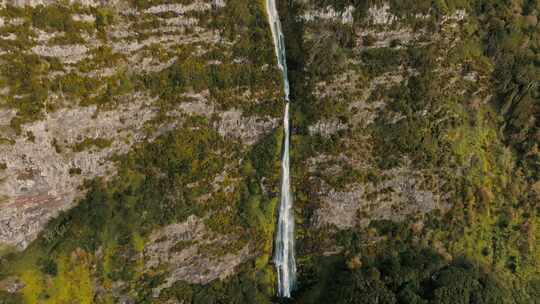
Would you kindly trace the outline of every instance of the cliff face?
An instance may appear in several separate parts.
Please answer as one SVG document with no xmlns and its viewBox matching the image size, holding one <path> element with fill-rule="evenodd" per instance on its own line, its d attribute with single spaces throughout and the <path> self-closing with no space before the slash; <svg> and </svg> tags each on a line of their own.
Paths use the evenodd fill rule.
<svg viewBox="0 0 540 304">
<path fill-rule="evenodd" d="M 43 303 L 274 303 L 276 277 L 270 261 L 280 180 L 282 87 L 262 1 L 218 0 L 138 1 L 23 1 L 0 1 L 0 302 Z M 483 299 L 513 303 L 535 303 L 539 297 L 539 229 L 538 74 L 538 3 L 531 1 L 497 4 L 492 1 L 301 1 L 278 1 L 286 40 L 292 103 L 291 177 L 294 197 L 299 283 L 293 302 L 308 303 L 406 303 L 458 303 L 483 303 Z"/>
<path fill-rule="evenodd" d="M 445 134 L 433 134 L 441 138 L 430 138 L 432 130 L 451 132 L 452 121 L 456 115 L 451 107 L 462 107 L 464 111 L 476 111 L 487 104 L 491 95 L 490 68 L 465 67 L 463 62 L 454 60 L 452 53 L 462 47 L 464 28 L 468 26 L 466 11 L 460 10 L 439 18 L 421 12 L 403 19 L 393 14 L 388 3 L 370 7 L 364 12 L 356 12 L 353 6 L 346 7 L 340 14 L 331 7 L 318 7 L 307 2 L 303 5 L 305 64 L 310 85 L 310 97 L 305 103 L 307 120 L 299 122 L 306 131 L 300 141 L 317 143 L 299 167 L 309 178 L 299 181 L 301 189 L 309 189 L 311 203 L 318 205 L 310 221 L 315 228 L 329 225 L 343 229 L 358 226 L 367 227 L 372 220 L 402 221 L 410 216 L 421 222 L 425 214 L 438 210 L 445 214 L 452 206 L 450 198 L 455 194 L 448 177 L 462 174 L 458 164 L 454 163 L 448 167 L 434 166 L 430 157 L 438 157 L 435 151 L 419 151 L 423 144 L 433 145 L 432 141 L 446 141 Z M 425 67 L 422 60 L 433 60 Z M 352 14 L 357 18 L 353 24 Z M 428 87 L 414 87 L 421 84 Z M 474 108 L 469 106 L 474 101 Z"/>
<path fill-rule="evenodd" d="M 393 275 L 406 276 L 407 259 L 398 261 L 410 253 L 400 247 L 404 244 L 428 248 L 448 261 L 455 261 L 459 256 L 473 261 L 508 278 L 519 272 L 523 277 L 510 279 L 516 284 L 532 284 L 538 274 L 537 254 L 538 216 L 537 167 L 529 161 L 538 159 L 536 139 L 538 132 L 538 95 L 523 87 L 538 85 L 539 77 L 523 71 L 530 68 L 539 73 L 533 49 L 538 46 L 537 8 L 517 5 L 495 9 L 483 0 L 468 4 L 446 1 L 438 3 L 395 1 L 382 2 L 372 1 L 299 1 L 288 9 L 289 53 L 293 54 L 293 99 L 297 105 L 293 114 L 296 135 L 293 139 L 296 205 L 301 224 L 299 235 L 299 256 L 303 258 L 304 279 L 316 285 L 299 292 L 298 298 L 344 303 L 343 293 L 352 298 L 377 297 L 412 303 L 410 295 L 404 296 L 401 290 L 416 280 L 397 282 Z M 510 26 L 525 20 L 531 21 L 508 35 L 494 29 L 498 21 Z M 411 293 L 427 303 L 438 303 L 422 285 Z M 537 294 L 514 290 L 518 302 L 535 301 Z M 326 260 L 322 256 L 343 256 L 342 264 L 320 266 Z M 342 278 L 325 279 L 330 267 L 336 274 L 346 267 Z M 364 284 L 381 284 L 384 295 L 368 288 Z M 510 70 L 521 70 L 526 79 L 516 80 Z M 515 129 L 511 125 L 518 121 L 527 126 L 527 131 Z M 522 114 L 505 112 L 504 104 Z M 450 293 L 445 296 L 455 300 L 461 296 Z M 310 281 L 315 272 L 320 276 L 317 281 Z M 525 52 L 511 50 L 509 43 Z M 520 259 L 518 272 L 514 267 L 516 259 Z M 517 106 L 518 99 L 528 105 Z"/>
<path fill-rule="evenodd" d="M 119 301 L 138 298 L 133 294 L 135 278 L 122 275 L 131 263 L 138 274 L 167 274 L 168 279 L 153 290 L 155 297 L 178 281 L 201 284 L 228 277 L 247 259 L 268 252 L 273 228 L 257 239 L 249 239 L 239 205 L 246 192 L 253 191 L 266 206 L 276 191 L 279 173 L 273 162 L 279 161 L 280 79 L 273 62 L 274 57 L 262 3 L 245 4 L 240 1 L 196 1 L 3 1 L 0 8 L 0 251 L 5 289 L 15 294 L 23 294 L 26 301 L 48 296 L 53 301 L 87 301 L 93 299 Z M 86 279 L 96 281 L 85 296 L 83 287 L 75 285 L 69 295 L 51 290 L 48 282 L 54 275 L 66 277 L 71 271 L 59 265 L 78 265 L 92 272 Z M 45 261 L 54 267 L 54 272 L 45 272 L 37 265 Z M 34 256 L 18 269 L 11 266 L 29 255 Z M 264 166 L 250 164 L 257 158 L 265 162 Z M 102 265 L 111 276 L 99 274 Z M 263 212 L 262 207 L 242 208 Z M 262 145 L 270 146 L 259 152 L 256 147 Z M 112 225 L 111 216 L 121 221 Z M 47 257 L 47 251 L 54 247 L 53 254 Z M 129 192 L 131 199 L 123 196 Z"/>
<path fill-rule="evenodd" d="M 234 54 L 236 33 L 225 37 L 222 30 L 211 24 L 225 9 L 222 2 L 192 2 L 135 7 L 126 2 L 78 2 L 70 6 L 61 5 L 53 1 L 15 1 L 4 4 L 2 19 L 2 69 L 1 156 L 0 189 L 3 213 L 0 217 L 0 243 L 24 249 L 59 211 L 68 209 L 84 195 L 83 182 L 98 177 L 112 177 L 117 170 L 111 156 L 126 154 L 135 143 L 150 141 L 167 130 L 180 127 L 186 116 L 205 116 L 222 136 L 238 142 L 240 146 L 253 144 L 277 126 L 276 111 L 262 114 L 245 113 L 247 108 L 263 103 L 262 107 L 269 107 L 276 95 L 273 88 L 251 88 L 233 85 L 226 90 L 239 94 L 228 100 L 202 86 L 191 88 L 190 79 L 199 75 L 177 75 L 186 78 L 186 84 L 168 103 L 168 110 L 163 108 L 158 86 L 152 88 L 144 82 L 144 78 L 166 77 L 184 64 L 186 73 L 203 73 L 226 66 L 233 69 L 248 63 L 242 54 Z M 263 66 L 258 65 L 259 73 L 263 73 Z M 273 70 L 266 65 L 267 74 Z"/>
</svg>

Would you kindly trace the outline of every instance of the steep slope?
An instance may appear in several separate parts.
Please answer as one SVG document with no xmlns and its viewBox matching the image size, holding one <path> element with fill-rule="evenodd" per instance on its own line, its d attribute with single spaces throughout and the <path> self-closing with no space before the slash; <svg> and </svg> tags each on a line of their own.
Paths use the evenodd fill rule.
<svg viewBox="0 0 540 304">
<path fill-rule="evenodd" d="M 247 262 L 258 261 L 258 270 L 272 281 L 273 275 L 267 263 L 272 244 L 275 198 L 279 185 L 281 98 L 279 73 L 274 63 L 273 48 L 262 2 L 222 1 L 195 1 L 141 1 L 61 2 L 8 1 L 1 7 L 0 74 L 1 97 L 0 194 L 0 243 L 1 247 L 0 288 L 6 290 L 0 296 L 32 303 L 138 302 L 167 295 L 168 290 L 180 280 L 183 284 L 204 284 L 231 276 Z"/>
<path fill-rule="evenodd" d="M 276 1 L 284 33 L 291 88 L 291 175 L 296 231 L 297 288 L 290 299 L 277 298 L 277 277 L 271 259 L 280 190 L 282 85 L 263 1 L 134 0 L 93 2 L 7 1 L 0 11 L 0 94 L 0 208 L 0 272 L 0 302 L 23 303 L 540 303 L 540 178 L 539 128 L 540 34 L 538 1 L 458 0 L 427 1 L 331 0 Z"/>
<path fill-rule="evenodd" d="M 532 303 L 539 300 L 538 186 L 537 145 L 538 123 L 538 51 L 537 3 L 495 6 L 491 1 L 461 2 L 457 1 L 421 2 L 403 1 L 302 1 L 289 7 L 288 29 L 294 36 L 289 41 L 293 95 L 300 103 L 293 113 L 296 134 L 292 141 L 297 213 L 303 216 L 299 236 L 300 282 L 306 282 L 298 296 L 301 302 L 378 303 L 376 297 L 385 298 L 384 303 L 426 301 L 475 302 L 467 293 L 484 294 L 472 287 L 459 291 L 449 288 L 444 298 L 437 298 L 437 282 L 430 281 L 445 267 L 454 267 L 460 258 L 468 260 L 466 269 L 493 274 L 506 285 L 498 288 L 513 295 L 492 293 L 493 300 L 514 303 Z M 513 30 L 498 32 L 494 27 L 497 22 L 506 22 Z M 527 107 L 517 116 L 506 111 L 513 107 Z M 431 249 L 430 258 L 420 258 L 417 250 Z M 366 283 L 369 271 L 379 273 L 380 278 Z M 333 284 L 337 273 L 341 273 L 344 282 Z M 411 264 L 405 256 L 426 260 Z M 445 262 L 430 264 L 430 259 L 438 256 Z M 380 286 L 373 290 L 361 284 Z M 501 72 L 500 64 L 505 64 L 508 70 Z"/>
</svg>

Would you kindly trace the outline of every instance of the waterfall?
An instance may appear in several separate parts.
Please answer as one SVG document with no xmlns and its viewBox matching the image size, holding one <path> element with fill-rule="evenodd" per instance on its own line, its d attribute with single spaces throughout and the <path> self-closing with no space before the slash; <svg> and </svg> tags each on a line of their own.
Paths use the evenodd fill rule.
<svg viewBox="0 0 540 304">
<path fill-rule="evenodd" d="M 282 158 L 282 173 L 281 196 L 280 202 L 273 260 L 277 270 L 278 280 L 278 296 L 283 297 L 291 297 L 291 292 L 295 285 L 296 275 L 296 264 L 294 254 L 294 221 L 292 205 L 293 203 L 290 184 L 290 162 L 289 149 L 290 143 L 289 110 L 290 101 L 289 96 L 290 91 L 287 70 L 284 38 L 275 2 L 275 0 L 266 0 L 266 7 L 272 34 L 278 65 L 283 75 L 284 96 L 285 102 L 284 119 L 284 148 Z"/>
</svg>

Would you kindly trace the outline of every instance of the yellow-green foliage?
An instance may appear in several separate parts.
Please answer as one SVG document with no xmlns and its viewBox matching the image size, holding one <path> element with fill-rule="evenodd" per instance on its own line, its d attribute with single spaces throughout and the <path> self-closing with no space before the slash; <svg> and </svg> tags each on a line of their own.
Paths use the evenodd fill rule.
<svg viewBox="0 0 540 304">
<path fill-rule="evenodd" d="M 142 253 L 143 253 L 145 246 L 145 241 L 143 237 L 137 232 L 134 232 L 132 236 L 132 245 L 134 250 L 139 254 L 136 258 L 136 261 L 134 269 L 136 270 L 135 277 L 139 277 L 142 273 L 144 270 L 144 257 Z"/>
<path fill-rule="evenodd" d="M 83 151 L 88 149 L 89 148 L 94 147 L 99 150 L 102 149 L 109 147 L 112 143 L 112 140 L 103 138 L 87 138 L 82 141 L 78 143 L 73 146 L 73 150 L 77 152 Z"/>
<path fill-rule="evenodd" d="M 269 262 L 270 255 L 272 251 L 273 241 L 273 237 L 275 229 L 275 224 L 276 212 L 279 201 L 278 198 L 273 198 L 266 203 L 263 207 L 263 212 L 264 220 L 262 224 L 261 231 L 264 235 L 262 240 L 265 240 L 263 248 L 263 253 L 256 261 L 257 268 L 260 269 L 261 266 Z"/>
<path fill-rule="evenodd" d="M 463 166 L 471 166 L 468 174 L 477 186 L 485 186 L 488 181 L 488 177 L 493 173 L 497 166 L 496 161 L 493 156 L 497 155 L 497 151 L 502 149 L 500 141 L 497 137 L 497 133 L 494 127 L 485 122 L 485 117 L 480 113 L 476 114 L 474 126 L 463 125 L 451 130 L 447 134 L 447 140 L 452 143 L 453 152 L 456 156 L 459 164 Z"/>
<path fill-rule="evenodd" d="M 0 244 L 0 258 L 5 255 L 6 255 L 12 252 L 15 252 L 15 249 L 10 246 L 6 245 L 4 245 Z M 0 195 L 0 205 L 2 201 L 2 198 Z"/>
<path fill-rule="evenodd" d="M 114 53 L 111 47 L 107 45 L 103 45 L 89 51 L 88 56 L 93 60 L 83 60 L 77 63 L 77 67 L 79 68 L 80 72 L 85 73 L 94 72 L 99 69 L 106 68 L 110 68 L 116 65 L 120 60 L 124 59 L 125 55 L 118 53 Z"/>
<path fill-rule="evenodd" d="M 103 256 L 102 263 L 102 275 L 105 280 L 109 279 L 112 277 L 113 271 L 113 263 L 112 259 L 116 253 L 117 252 L 116 247 L 116 245 L 114 241 L 109 241 L 105 243 Z"/>
<path fill-rule="evenodd" d="M 485 252 L 487 248 L 491 248 L 492 243 L 492 227 L 496 224 L 496 220 L 492 217 L 484 214 L 476 215 L 474 225 L 466 227 L 462 238 L 451 244 L 450 249 L 453 254 L 466 256 L 474 261 L 488 265 L 491 259 L 488 255 L 493 254 L 490 252 Z"/>
<path fill-rule="evenodd" d="M 75 6 L 59 5 L 48 5 L 46 6 L 40 6 L 33 9 L 27 8 L 28 13 L 32 21 L 32 25 L 39 28 L 49 31 L 63 31 L 67 33 L 78 33 L 84 31 L 91 33 L 95 29 L 93 24 L 81 21 L 75 21 L 72 17 L 73 14 L 79 12 Z"/>
<path fill-rule="evenodd" d="M 43 275 L 39 271 L 35 270 L 28 270 L 23 272 L 20 279 L 24 282 L 25 286 L 23 290 L 23 296 L 25 303 L 30 304 L 35 304 L 40 303 L 41 296 L 45 289 L 45 284 Z"/>
<path fill-rule="evenodd" d="M 45 303 L 72 303 L 89 304 L 93 303 L 93 288 L 94 290 L 90 269 L 90 261 L 88 256 L 83 252 L 74 251 L 71 257 L 65 256 L 63 255 L 58 258 L 57 263 L 58 272 L 56 277 L 52 278 L 51 286 L 47 289 L 50 297 Z M 80 254 L 80 256 L 74 256 Z"/>
<path fill-rule="evenodd" d="M 25 286 L 22 292 L 25 303 L 30 304 L 76 304 L 89 304 L 93 303 L 94 291 L 90 268 L 90 257 L 83 251 L 78 250 L 71 254 L 71 258 L 63 254 L 56 259 L 57 273 L 53 278 L 40 272 L 35 265 L 32 267 L 26 267 L 30 270 L 24 270 L 20 276 Z"/>
<path fill-rule="evenodd" d="M 496 115 L 485 107 L 476 112 L 472 123 L 462 125 L 448 131 L 444 139 L 449 142 L 458 164 L 464 168 L 464 178 L 466 182 L 463 195 L 463 204 L 458 205 L 460 210 L 455 210 L 454 217 L 461 213 L 465 216 L 456 221 L 456 225 L 464 227 L 460 237 L 452 239 L 446 231 L 439 234 L 437 238 L 449 244 L 450 252 L 455 256 L 465 256 L 483 266 L 490 266 L 510 280 L 518 279 L 510 274 L 519 273 L 519 279 L 526 282 L 540 273 L 538 258 L 540 250 L 536 240 L 538 218 L 531 215 L 535 210 L 520 209 L 513 206 L 517 201 L 525 181 L 520 173 L 515 171 L 516 161 L 512 151 L 504 147 L 494 123 L 488 119 Z"/>
<path fill-rule="evenodd" d="M 132 237 L 133 247 L 137 252 L 143 252 L 145 247 L 145 241 L 143 237 L 138 233 L 134 233 Z"/>
<path fill-rule="evenodd" d="M 2 59 L 6 60 L 0 67 L 0 77 L 10 89 L 10 95 L 0 102 L 0 106 L 6 106 L 18 109 L 17 116 L 11 122 L 12 127 L 17 131 L 20 131 L 20 124 L 41 117 L 45 99 L 48 93 L 49 81 L 45 75 L 48 71 L 49 65 L 46 61 L 33 54 L 29 55 L 16 52 L 15 53 L 3 55 Z"/>
</svg>

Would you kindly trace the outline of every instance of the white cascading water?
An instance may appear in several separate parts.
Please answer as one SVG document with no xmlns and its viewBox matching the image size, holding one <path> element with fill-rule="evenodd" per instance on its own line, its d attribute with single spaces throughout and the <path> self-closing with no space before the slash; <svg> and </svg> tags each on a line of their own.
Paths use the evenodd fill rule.
<svg viewBox="0 0 540 304">
<path fill-rule="evenodd" d="M 278 65 L 282 72 L 285 98 L 284 124 L 284 148 L 282 158 L 282 176 L 281 195 L 273 260 L 277 269 L 278 281 L 278 296 L 283 297 L 290 297 L 295 284 L 296 276 L 296 264 L 294 254 L 294 221 L 292 205 L 293 203 L 290 182 L 290 164 L 289 149 L 290 141 L 289 118 L 289 95 L 290 91 L 287 70 L 284 39 L 280 21 L 276 6 L 275 0 L 267 0 L 266 3 L 267 12 L 271 29 Z"/>
</svg>

